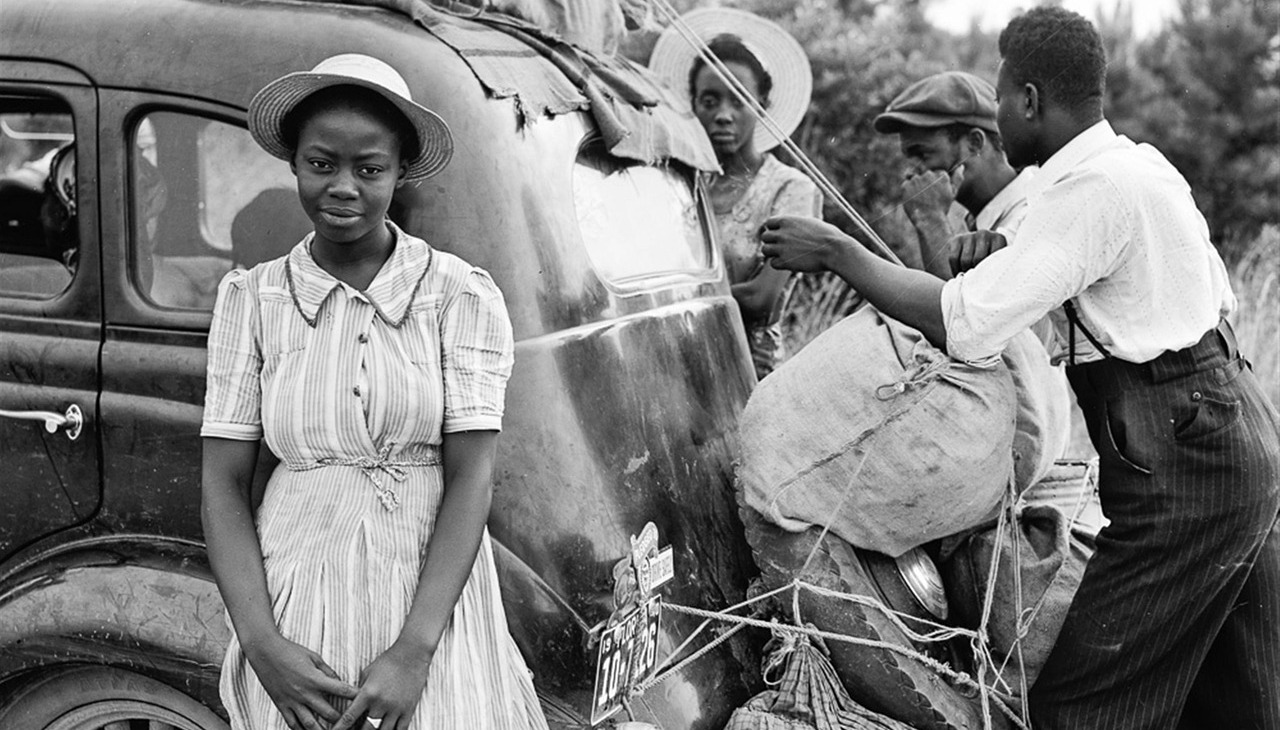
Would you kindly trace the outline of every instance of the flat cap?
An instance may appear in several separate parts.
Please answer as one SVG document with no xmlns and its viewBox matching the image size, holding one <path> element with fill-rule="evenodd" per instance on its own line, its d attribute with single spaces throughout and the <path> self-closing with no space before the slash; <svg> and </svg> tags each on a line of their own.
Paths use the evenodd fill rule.
<svg viewBox="0 0 1280 730">
<path fill-rule="evenodd" d="M 995 89 L 990 83 L 972 74 L 958 71 L 949 71 L 930 76 L 913 83 L 892 100 L 884 112 L 874 119 L 873 126 L 877 132 L 888 134 L 898 133 L 905 127 L 931 128 L 959 123 L 998 133 L 996 122 L 997 103 Z"/>
</svg>

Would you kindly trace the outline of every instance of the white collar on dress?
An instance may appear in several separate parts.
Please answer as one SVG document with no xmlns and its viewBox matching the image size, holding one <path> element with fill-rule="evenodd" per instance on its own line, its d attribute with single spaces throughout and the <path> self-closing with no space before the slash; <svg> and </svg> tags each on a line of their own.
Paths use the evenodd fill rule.
<svg viewBox="0 0 1280 730">
<path fill-rule="evenodd" d="M 395 238 L 395 245 L 391 256 L 375 276 L 367 290 L 354 294 L 367 299 L 381 318 L 392 327 L 400 327 L 431 264 L 433 250 L 426 242 L 404 232 L 388 219 L 387 224 Z M 314 233 L 311 233 L 290 251 L 285 264 L 285 274 L 288 287 L 299 313 L 310 326 L 316 326 L 319 309 L 332 292 L 346 286 L 319 266 L 311 255 L 310 246 Z"/>
</svg>

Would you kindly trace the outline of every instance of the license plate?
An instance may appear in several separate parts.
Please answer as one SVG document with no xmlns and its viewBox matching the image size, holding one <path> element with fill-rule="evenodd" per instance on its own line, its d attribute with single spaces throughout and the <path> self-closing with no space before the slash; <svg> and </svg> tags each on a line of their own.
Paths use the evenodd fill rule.
<svg viewBox="0 0 1280 730">
<path fill-rule="evenodd" d="M 656 667 L 661 603 L 656 595 L 627 614 L 613 626 L 605 630 L 600 639 L 593 696 L 592 725 L 598 724 L 622 708 L 623 701 L 633 687 L 651 676 Z"/>
</svg>

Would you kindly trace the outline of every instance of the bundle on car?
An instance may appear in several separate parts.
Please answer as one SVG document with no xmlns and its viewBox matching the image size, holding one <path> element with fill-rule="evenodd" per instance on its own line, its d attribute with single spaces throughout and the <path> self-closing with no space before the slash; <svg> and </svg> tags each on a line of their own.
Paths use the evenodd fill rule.
<svg viewBox="0 0 1280 730">
<path fill-rule="evenodd" d="M 938 665 L 971 674 L 1014 705 L 1053 642 L 1090 552 L 1061 511 L 1047 507 L 1013 513 L 1018 497 L 1052 471 L 1068 434 L 1063 432 L 1065 401 L 1049 387 L 1051 367 L 1043 346 L 1029 329 L 1013 339 L 1001 357 L 980 365 L 955 361 L 913 329 L 867 306 L 825 331 L 756 387 L 740 420 L 739 490 L 747 536 L 766 591 L 797 581 L 814 587 L 785 602 L 786 619 L 857 640 L 830 644 L 835 670 L 855 700 L 915 727 L 963 727 L 982 722 L 981 694 L 937 675 Z M 987 655 L 997 666 L 976 672 L 974 648 L 956 640 L 924 641 L 910 629 L 926 634 L 937 625 L 976 629 L 979 624 L 994 628 Z M 907 586 L 906 600 L 893 601 L 891 581 Z M 995 567 L 994 600 L 986 601 L 987 580 Z M 1030 625 L 1036 641 L 1017 643 Z"/>
</svg>

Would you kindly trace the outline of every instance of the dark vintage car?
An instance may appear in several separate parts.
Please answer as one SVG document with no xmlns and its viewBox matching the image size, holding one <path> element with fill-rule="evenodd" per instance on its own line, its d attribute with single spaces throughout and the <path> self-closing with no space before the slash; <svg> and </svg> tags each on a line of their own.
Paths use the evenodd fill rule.
<svg viewBox="0 0 1280 730">
<path fill-rule="evenodd" d="M 589 725 L 598 631 L 613 610 L 614 566 L 649 521 L 673 551 L 674 579 L 661 589 L 666 601 L 715 609 L 741 599 L 752 568 L 733 498 L 734 423 L 754 382 L 738 311 L 729 293 L 692 167 L 674 159 L 648 164 L 613 154 L 587 105 L 539 116 L 486 88 L 460 51 L 394 9 L 285 0 L 5 0 L 0 5 L 0 728 L 223 728 L 216 680 L 229 631 L 203 548 L 199 509 L 205 342 L 217 282 L 227 270 L 280 255 L 308 229 L 296 213 L 289 167 L 257 149 L 245 129 L 245 110 L 253 93 L 271 79 L 343 51 L 379 55 L 405 73 L 415 98 L 439 112 L 453 127 L 457 153 L 443 174 L 399 195 L 392 214 L 413 233 L 488 270 L 505 293 L 518 344 L 498 464 L 491 522 L 506 612 L 554 728 Z M 731 641 L 630 703 L 630 717 L 668 729 L 720 727 L 749 691 L 742 674 L 755 662 Z M 473 39 L 526 37 L 487 17 L 470 21 L 441 12 L 439 22 Z M 529 82 L 565 84 L 564 70 L 533 44 L 524 45 Z M 657 648 L 664 657 L 698 626 L 692 617 L 664 612 Z M 272 463 L 266 454 L 258 474 L 261 486 Z"/>
</svg>

